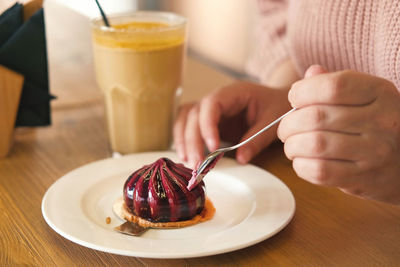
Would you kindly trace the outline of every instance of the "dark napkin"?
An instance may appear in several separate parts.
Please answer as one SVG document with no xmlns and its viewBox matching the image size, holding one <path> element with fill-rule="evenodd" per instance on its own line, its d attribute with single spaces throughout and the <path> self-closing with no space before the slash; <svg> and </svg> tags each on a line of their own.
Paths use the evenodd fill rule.
<svg viewBox="0 0 400 267">
<path fill-rule="evenodd" d="M 43 126 L 51 124 L 50 109 L 50 101 L 53 97 L 49 93 L 48 72 L 43 8 L 34 13 L 27 21 L 23 22 L 23 4 L 16 3 L 0 16 L 0 64 L 25 76 L 16 122 L 16 126 Z"/>
</svg>

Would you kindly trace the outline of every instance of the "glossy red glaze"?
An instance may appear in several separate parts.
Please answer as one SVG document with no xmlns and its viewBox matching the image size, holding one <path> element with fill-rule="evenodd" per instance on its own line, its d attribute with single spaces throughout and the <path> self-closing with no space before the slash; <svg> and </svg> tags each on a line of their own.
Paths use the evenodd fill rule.
<svg viewBox="0 0 400 267">
<path fill-rule="evenodd" d="M 173 222 L 177 221 L 188 220 L 192 218 L 203 210 L 205 201 L 205 188 L 203 182 L 190 192 L 187 188 L 188 183 L 193 171 L 182 164 L 178 164 L 166 158 L 162 158 L 151 164 L 146 165 L 131 174 L 125 182 L 123 191 L 125 203 L 132 213 L 140 217 L 153 222 Z"/>
</svg>

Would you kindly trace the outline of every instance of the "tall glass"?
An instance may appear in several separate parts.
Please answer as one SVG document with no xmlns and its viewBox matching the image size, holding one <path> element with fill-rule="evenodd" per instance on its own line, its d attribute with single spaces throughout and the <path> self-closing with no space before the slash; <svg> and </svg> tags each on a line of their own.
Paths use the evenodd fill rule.
<svg viewBox="0 0 400 267">
<path fill-rule="evenodd" d="M 177 103 L 177 97 L 180 92 L 182 69 L 185 52 L 186 30 L 186 19 L 176 14 L 164 12 L 135 12 L 130 14 L 111 16 L 109 20 L 112 27 L 106 27 L 100 18 L 92 20 L 92 32 L 95 68 L 97 81 L 104 95 L 109 137 L 112 149 L 117 152 L 126 153 L 168 149 L 171 141 L 172 121 Z"/>
</svg>

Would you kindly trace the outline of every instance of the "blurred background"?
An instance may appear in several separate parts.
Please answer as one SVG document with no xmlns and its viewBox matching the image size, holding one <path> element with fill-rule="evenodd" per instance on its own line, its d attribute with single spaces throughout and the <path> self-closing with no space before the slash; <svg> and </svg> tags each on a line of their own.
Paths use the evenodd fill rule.
<svg viewBox="0 0 400 267">
<path fill-rule="evenodd" d="M 254 26 L 257 22 L 257 18 L 256 0 L 245 1 L 243 0 L 172 0 L 100 0 L 100 2 L 106 12 L 110 14 L 115 13 L 124 12 L 137 9 L 142 10 L 160 10 L 171 11 L 182 15 L 188 18 L 189 24 L 189 48 L 191 53 L 240 77 L 244 72 L 246 60 L 251 52 L 253 41 Z M 52 1 L 61 3 L 73 10 L 89 17 L 99 16 L 99 14 L 93 0 L 45 0 L 48 2 Z"/>
<path fill-rule="evenodd" d="M 244 73 L 245 63 L 252 50 L 254 26 L 257 22 L 256 0 L 245 1 L 241 0 L 159 0 L 99 0 L 105 11 L 110 14 L 136 10 L 163 10 L 175 12 L 189 18 L 189 52 L 212 64 L 240 77 Z M 63 35 L 62 28 L 62 23 L 73 23 L 77 24 L 75 35 L 76 42 L 85 41 L 89 34 L 89 30 L 84 24 L 84 19 L 99 16 L 94 0 L 45 0 L 47 27 L 51 34 Z M 16 1 L 1 0 L 0 8 L 3 9 Z M 73 44 L 69 44 L 70 48 L 73 49 Z"/>
<path fill-rule="evenodd" d="M 188 52 L 191 57 L 217 68 L 237 78 L 248 78 L 245 73 L 246 60 L 252 52 L 255 26 L 259 18 L 257 13 L 256 0 L 246 1 L 242 0 L 114 0 L 99 0 L 107 14 L 122 13 L 137 10 L 161 10 L 175 12 L 188 18 L 189 35 Z M 50 89 L 59 99 L 66 95 L 68 99 L 73 99 L 77 83 L 94 89 L 95 80 L 93 68 L 90 27 L 89 22 L 90 18 L 100 16 L 94 0 L 45 0 L 43 3 L 45 11 L 46 34 Z M 7 0 L 0 0 L 0 13 L 17 1 Z M 94 95 L 88 89 L 88 96 L 80 94 L 80 100 L 85 101 L 92 101 L 89 95 Z M 57 88 L 70 88 L 71 90 L 58 91 Z M 59 79 L 66 76 L 72 79 Z M 57 73 L 53 73 L 52 69 L 57 69 Z"/>
<path fill-rule="evenodd" d="M 216 1 L 212 0 L 143 0 L 138 2 L 138 9 L 157 9 L 175 12 L 188 18 L 189 22 L 189 45 L 190 53 L 203 59 L 214 65 L 223 69 L 240 78 L 245 72 L 245 67 L 246 61 L 253 48 L 254 29 L 258 19 L 256 4 L 256 0 L 245 1 L 243 0 L 220 0 Z"/>
</svg>

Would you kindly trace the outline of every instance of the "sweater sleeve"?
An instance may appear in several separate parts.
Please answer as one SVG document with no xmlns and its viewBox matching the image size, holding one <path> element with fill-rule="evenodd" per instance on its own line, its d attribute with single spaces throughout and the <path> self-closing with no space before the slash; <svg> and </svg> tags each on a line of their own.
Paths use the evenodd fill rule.
<svg viewBox="0 0 400 267">
<path fill-rule="evenodd" d="M 259 82 L 266 84 L 271 73 L 275 66 L 289 57 L 288 46 L 286 34 L 288 0 L 257 0 L 260 17 L 255 32 L 255 41 L 254 50 L 251 51 L 249 59 L 246 65 L 246 72 L 251 76 L 258 78 Z"/>
</svg>

